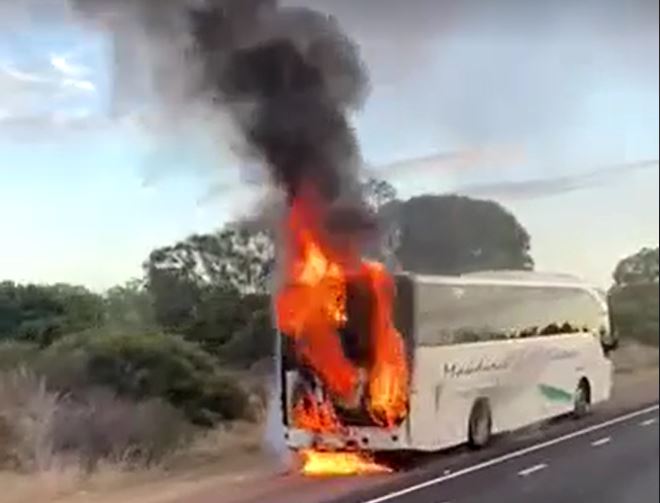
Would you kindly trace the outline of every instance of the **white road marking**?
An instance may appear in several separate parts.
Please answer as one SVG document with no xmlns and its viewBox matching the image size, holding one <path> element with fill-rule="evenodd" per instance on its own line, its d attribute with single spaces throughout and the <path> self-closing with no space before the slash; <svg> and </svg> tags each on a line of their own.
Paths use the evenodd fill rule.
<svg viewBox="0 0 660 503">
<path fill-rule="evenodd" d="M 658 404 L 633 412 L 625 414 L 595 425 L 537 444 L 470 466 L 452 473 L 431 479 L 421 483 L 368 500 L 361 503 L 381 503 L 393 500 L 399 497 L 439 484 L 443 482 L 479 471 L 490 467 L 543 449 L 590 433 L 659 410 L 660 406 Z"/>
<path fill-rule="evenodd" d="M 610 442 L 611 441 L 611 437 L 608 436 L 594 441 L 590 444 L 594 447 L 598 447 L 606 444 Z"/>
<path fill-rule="evenodd" d="M 534 473 L 542 470 L 548 467 L 548 465 L 544 463 L 540 463 L 540 464 L 535 465 L 520 471 L 518 473 L 519 476 L 526 477 Z"/>
<path fill-rule="evenodd" d="M 652 418 L 643 421 L 639 424 L 642 426 L 649 426 L 653 424 L 657 421 L 657 418 Z"/>
</svg>

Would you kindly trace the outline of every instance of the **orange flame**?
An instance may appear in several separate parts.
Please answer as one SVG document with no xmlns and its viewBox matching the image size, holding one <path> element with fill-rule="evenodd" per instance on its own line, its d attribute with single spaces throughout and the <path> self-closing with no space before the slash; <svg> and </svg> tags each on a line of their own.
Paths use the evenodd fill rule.
<svg viewBox="0 0 660 503">
<path fill-rule="evenodd" d="M 338 250 L 324 242 L 321 226 L 324 213 L 319 205 L 310 204 L 311 200 L 299 196 L 293 203 L 290 209 L 285 230 L 288 240 L 284 285 L 275 298 L 279 330 L 293 339 L 298 355 L 322 382 L 331 399 L 319 402 L 310 396 L 303 397 L 293 408 L 293 422 L 297 427 L 319 433 L 339 432 L 342 426 L 335 412 L 333 403 L 354 409 L 364 403 L 372 420 L 380 426 L 392 428 L 406 416 L 408 404 L 408 369 L 403 340 L 393 323 L 392 312 L 394 289 L 392 278 L 380 263 L 362 261 L 351 244 Z M 347 323 L 347 275 L 359 274 L 367 280 L 373 302 L 368 334 L 358 334 L 368 339 L 370 350 L 369 369 L 360 369 L 345 356 L 338 331 Z M 302 453 L 304 474 L 324 474 L 382 472 L 388 469 L 374 463 L 365 453 L 330 453 L 307 450 Z M 368 381 L 363 387 L 361 376 L 366 374 Z"/>
<path fill-rule="evenodd" d="M 395 327 L 391 315 L 394 290 L 391 278 L 384 267 L 380 263 L 366 262 L 365 267 L 369 275 L 375 300 L 375 306 L 371 324 L 372 346 L 374 354 L 372 367 L 369 378 L 369 409 L 372 417 L 377 424 L 391 428 L 407 414 L 408 394 L 408 370 L 403 339 Z"/>
<path fill-rule="evenodd" d="M 346 291 L 344 270 L 337 264 L 329 260 L 311 226 L 306 221 L 308 217 L 302 204 L 292 206 L 290 211 L 287 231 L 292 241 L 291 254 L 286 273 L 286 284 L 276 298 L 277 317 L 280 330 L 296 340 L 296 348 L 302 358 L 313 368 L 332 394 L 350 403 L 354 398 L 354 394 L 358 381 L 358 372 L 344 354 L 337 333 L 338 328 L 346 321 Z"/>
<path fill-rule="evenodd" d="M 351 452 L 325 452 L 308 449 L 300 452 L 303 463 L 302 474 L 310 476 L 340 476 L 362 474 L 368 474 L 387 473 L 392 471 L 387 467 L 379 464 L 373 461 L 372 457 L 365 453 Z"/>
<path fill-rule="evenodd" d="M 341 430 L 341 425 L 330 402 L 326 400 L 319 402 L 307 394 L 294 406 L 293 419 L 296 427 L 318 433 L 325 432 L 336 432 Z"/>
</svg>

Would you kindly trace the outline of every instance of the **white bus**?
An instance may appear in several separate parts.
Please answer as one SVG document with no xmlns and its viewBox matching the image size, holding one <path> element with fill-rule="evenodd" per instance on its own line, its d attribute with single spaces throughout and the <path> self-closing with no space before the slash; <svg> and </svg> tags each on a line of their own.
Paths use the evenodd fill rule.
<svg viewBox="0 0 660 503">
<path fill-rule="evenodd" d="M 406 341 L 411 375 L 408 416 L 393 429 L 378 428 L 365 416 L 339 413 L 345 427 L 341 434 L 314 432 L 295 427 L 290 420 L 297 387 L 305 377 L 283 350 L 281 371 L 285 437 L 292 449 L 306 448 L 435 451 L 466 443 L 478 448 L 485 445 L 493 434 L 514 430 L 549 418 L 573 412 L 582 416 L 593 404 L 609 399 L 613 368 L 606 354 L 615 344 L 611 331 L 606 297 L 602 292 L 572 277 L 525 272 L 492 272 L 450 277 L 405 274 L 397 276 L 396 324 Z"/>
</svg>

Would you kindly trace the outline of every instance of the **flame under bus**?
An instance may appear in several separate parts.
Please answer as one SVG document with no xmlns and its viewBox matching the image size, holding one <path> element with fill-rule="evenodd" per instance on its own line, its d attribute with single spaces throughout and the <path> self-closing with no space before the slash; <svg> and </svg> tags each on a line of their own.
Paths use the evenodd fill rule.
<svg viewBox="0 0 660 503">
<path fill-rule="evenodd" d="M 375 451 L 410 450 L 433 451 L 465 443 L 470 438 L 470 422 L 476 407 L 487 406 L 490 417 L 490 433 L 509 431 L 574 410 L 579 390 L 584 391 L 590 404 L 609 399 L 612 367 L 605 354 L 613 344 L 606 301 L 598 290 L 568 276 L 548 276 L 525 272 L 501 272 L 442 277 L 403 274 L 396 277 L 395 323 L 404 340 L 411 378 L 407 415 L 399 422 L 389 427 L 377 426 L 365 407 L 347 409 L 330 399 L 318 377 L 297 358 L 290 337 L 280 337 L 281 402 L 286 441 L 291 449 L 366 450 Z M 347 323 L 340 335 L 345 354 L 358 367 L 368 366 L 370 349 L 364 333 L 369 311 L 369 298 L 349 285 L 347 289 Z M 300 422 L 301 407 L 311 407 L 316 415 L 311 423 Z"/>
</svg>

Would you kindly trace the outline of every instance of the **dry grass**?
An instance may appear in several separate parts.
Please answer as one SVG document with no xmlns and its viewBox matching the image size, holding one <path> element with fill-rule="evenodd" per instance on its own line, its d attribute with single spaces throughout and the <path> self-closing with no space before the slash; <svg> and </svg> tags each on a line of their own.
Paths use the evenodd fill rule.
<svg viewBox="0 0 660 503">
<path fill-rule="evenodd" d="M 59 398 L 56 394 L 48 391 L 44 380 L 23 369 L 0 374 L 0 464 L 8 465 L 14 468 L 32 471 L 44 471 L 50 469 L 54 462 L 53 449 L 53 429 Z"/>
<path fill-rule="evenodd" d="M 262 451 L 262 426 L 240 421 L 225 428 L 220 428 L 198 435 L 189 446 L 173 453 L 159 464 L 137 470 L 131 465 L 107 462 L 99 463 L 93 472 L 83 470 L 80 464 L 58 465 L 53 463 L 49 469 L 37 472 L 21 474 L 14 472 L 0 471 L 0 487 L 9 489 L 3 493 L 2 503 L 22 503 L 27 502 L 54 503 L 58 502 L 77 503 L 111 503 L 117 501 L 143 503 L 160 503 L 177 501 L 181 495 L 187 495 L 209 487 L 222 487 L 229 490 L 253 480 L 263 479 L 264 475 L 272 472 L 277 463 Z"/>
<path fill-rule="evenodd" d="M 99 464 L 93 473 L 87 472 L 80 464 L 72 463 L 54 464 L 48 469 L 30 473 L 18 473 L 14 471 L 0 471 L 0 487 L 2 487 L 2 503 L 21 503 L 32 502 L 47 503 L 70 500 L 80 498 L 84 502 L 90 494 L 113 494 L 120 488 L 139 486 L 154 480 L 162 479 L 163 472 L 154 468 L 141 470 L 137 472 L 128 470 L 126 466 L 116 463 L 103 463 Z"/>
<path fill-rule="evenodd" d="M 612 353 L 612 359 L 617 373 L 633 373 L 639 371 L 658 367 L 660 361 L 658 347 L 645 345 L 639 343 L 634 341 L 630 341 L 621 345 L 617 350 Z"/>
<path fill-rule="evenodd" d="M 259 423 L 237 422 L 224 426 L 220 426 L 207 432 L 200 433 L 188 447 L 180 450 L 167 459 L 163 465 L 167 470 L 188 470 L 212 466 L 216 469 L 219 464 L 229 463 L 235 465 L 239 464 L 244 459 L 251 459 L 260 454 L 263 446 L 263 428 Z"/>
<path fill-rule="evenodd" d="M 87 471 L 93 470 L 99 462 L 110 462 L 114 464 L 130 463 L 137 466 L 157 463 L 187 443 L 191 437 L 193 430 L 181 413 L 165 402 L 155 399 L 136 402 L 119 398 L 107 389 L 91 388 L 73 397 L 49 391 L 44 379 L 26 370 L 18 369 L 0 374 L 0 467 L 8 467 L 19 471 L 40 473 L 49 471 L 53 466 L 70 465 L 83 465 Z"/>
<path fill-rule="evenodd" d="M 264 428 L 265 420 L 257 423 L 238 422 L 198 434 L 185 447 L 170 453 L 158 463 L 135 471 L 135 466 L 116 461 L 101 461 L 92 473 L 81 469 L 75 462 L 63 464 L 61 458 L 48 462 L 38 462 L 41 468 L 27 475 L 0 471 L 0 485 L 3 489 L 2 503 L 21 503 L 31 501 L 47 503 L 112 503 L 119 501 L 130 503 L 171 503 L 196 499 L 198 494 L 221 494 L 229 498 L 254 491 L 263 485 L 266 479 L 281 470 L 283 466 L 263 449 Z M 657 381 L 658 350 L 633 343 L 623 345 L 613 356 L 618 375 L 615 381 L 615 392 L 612 406 L 628 401 L 640 400 L 642 391 L 648 394 L 649 383 Z M 33 445 L 40 446 L 39 421 L 31 424 Z M 34 402 L 47 411 L 49 401 L 42 398 Z M 48 455 L 40 458 L 48 460 Z"/>
<path fill-rule="evenodd" d="M 200 482 L 226 485 L 230 482 L 243 479 L 249 473 L 262 473 L 273 466 L 273 461 L 262 453 L 263 427 L 256 423 L 238 422 L 211 430 L 198 431 L 183 444 L 179 443 L 181 422 L 175 420 L 160 406 L 146 402 L 132 405 L 105 392 L 94 391 L 84 404 L 73 403 L 70 399 L 48 391 L 43 380 L 28 372 L 22 370 L 0 374 L 0 484 L 3 503 L 75 501 L 117 501 L 117 494 L 122 493 L 121 501 L 166 501 L 171 495 L 194 490 Z M 159 449 L 161 443 L 168 448 Z"/>
<path fill-rule="evenodd" d="M 78 392 L 75 397 L 49 391 L 44 379 L 27 370 L 0 371 L 0 484 L 3 503 L 25 502 L 88 501 L 121 491 L 134 491 L 135 487 L 151 487 L 141 500 L 163 491 L 190 490 L 197 485 L 199 479 L 210 480 L 219 473 L 228 481 L 252 471 L 260 472 L 273 465 L 261 450 L 263 437 L 262 418 L 257 423 L 236 422 L 210 430 L 194 430 L 180 413 L 167 404 L 156 400 L 133 402 L 119 398 L 107 390 L 95 388 Z M 256 396 L 254 409 L 263 411 L 263 397 Z M 168 484 L 161 484 L 167 476 Z"/>
</svg>

